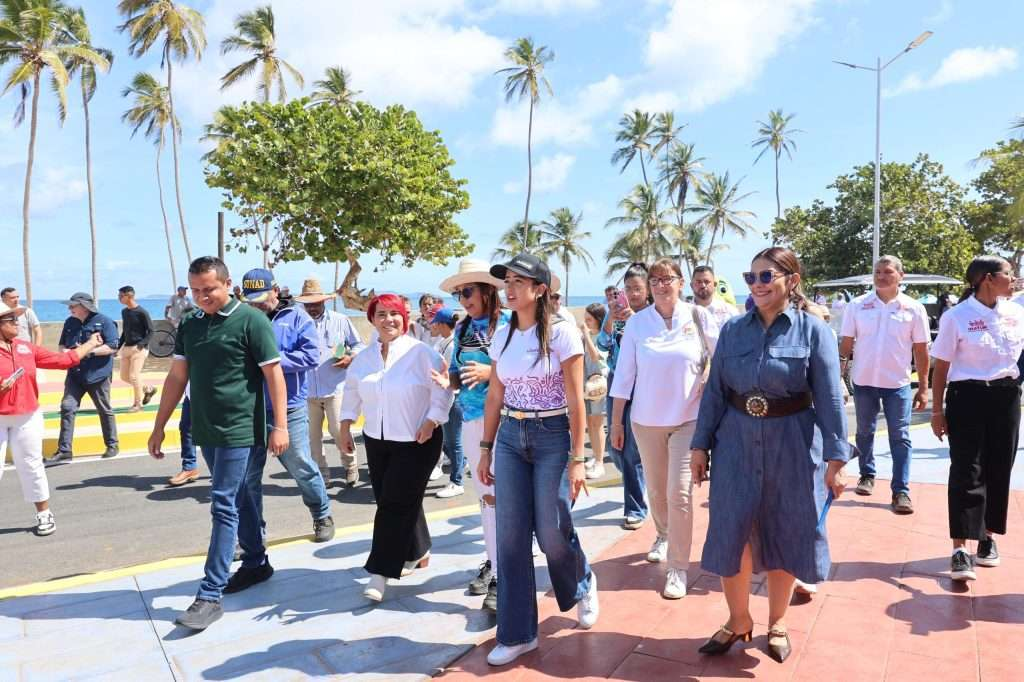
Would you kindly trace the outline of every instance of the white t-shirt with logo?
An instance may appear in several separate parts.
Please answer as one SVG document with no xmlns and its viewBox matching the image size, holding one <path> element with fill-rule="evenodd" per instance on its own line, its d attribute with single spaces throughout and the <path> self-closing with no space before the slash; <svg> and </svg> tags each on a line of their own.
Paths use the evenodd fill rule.
<svg viewBox="0 0 1024 682">
<path fill-rule="evenodd" d="M 498 376 L 505 388 L 504 403 L 510 408 L 520 410 L 548 410 L 564 408 L 567 404 L 562 366 L 563 362 L 575 356 L 583 354 L 583 343 L 578 328 L 571 324 L 553 317 L 549 344 L 550 354 L 548 358 L 538 358 L 539 344 L 535 325 L 524 331 L 505 325 L 496 330 L 489 351 L 490 356 L 497 365 Z"/>
<path fill-rule="evenodd" d="M 991 380 L 1008 377 L 1017 378 L 1019 373 L 1016 363 L 1024 347 L 1024 308 L 1004 299 L 1000 299 L 992 310 L 972 296 L 948 311 L 940 318 L 939 331 L 931 350 L 932 357 L 951 363 L 947 381 L 974 380 Z"/>
<path fill-rule="evenodd" d="M 716 296 L 714 296 L 710 302 L 705 308 L 714 318 L 719 328 L 727 321 L 733 317 L 739 314 L 737 307 L 727 302 Z"/>
<path fill-rule="evenodd" d="M 851 375 L 853 383 L 860 386 L 890 389 L 900 388 L 910 384 L 910 369 L 913 344 L 929 342 L 930 338 L 928 315 L 923 305 L 905 294 L 900 293 L 887 303 L 883 302 L 874 291 L 853 300 L 845 309 L 840 336 L 853 338 L 855 342 Z"/>
</svg>

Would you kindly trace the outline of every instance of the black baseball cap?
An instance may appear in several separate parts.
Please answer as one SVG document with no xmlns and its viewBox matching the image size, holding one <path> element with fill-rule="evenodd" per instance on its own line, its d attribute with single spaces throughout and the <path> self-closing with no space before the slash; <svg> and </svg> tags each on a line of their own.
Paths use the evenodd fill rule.
<svg viewBox="0 0 1024 682">
<path fill-rule="evenodd" d="M 494 277 L 504 280 L 508 271 L 510 271 L 521 276 L 530 278 L 549 287 L 551 286 L 551 272 L 547 265 L 535 255 L 528 253 L 521 253 L 512 258 L 508 263 L 495 265 L 490 268 L 490 274 Z"/>
</svg>

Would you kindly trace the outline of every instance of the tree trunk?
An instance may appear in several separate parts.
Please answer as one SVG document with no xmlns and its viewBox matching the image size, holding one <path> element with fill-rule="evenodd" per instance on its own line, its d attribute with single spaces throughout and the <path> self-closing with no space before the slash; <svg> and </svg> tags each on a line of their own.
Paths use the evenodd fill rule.
<svg viewBox="0 0 1024 682">
<path fill-rule="evenodd" d="M 97 235 L 94 216 L 94 209 L 93 186 L 91 167 L 91 141 L 90 118 L 87 95 L 83 84 L 83 107 L 85 127 L 85 149 L 88 205 L 91 245 L 92 296 L 95 301 L 99 301 L 97 254 Z"/>
<path fill-rule="evenodd" d="M 529 111 L 528 134 L 528 181 L 526 202 L 523 227 L 524 243 L 524 252 L 529 243 L 529 211 L 532 189 L 532 126 L 534 102 L 531 97 Z"/>
<path fill-rule="evenodd" d="M 643 151 L 640 149 L 639 154 L 640 163 L 642 171 L 642 176 L 644 181 L 644 185 L 649 189 L 650 187 L 645 168 L 643 157 Z"/>
<path fill-rule="evenodd" d="M 190 244 L 183 211 L 180 184 L 180 169 L 178 143 L 179 134 L 174 107 L 172 84 L 172 63 L 168 45 L 165 49 L 164 59 L 167 65 L 167 79 L 169 111 L 171 119 L 172 146 L 174 166 L 176 201 L 180 225 L 188 261 L 191 263 L 192 259 Z"/>
<path fill-rule="evenodd" d="M 176 291 L 177 281 L 177 274 L 174 262 L 171 233 L 165 205 L 162 183 L 162 179 L 160 167 L 160 161 L 162 145 L 162 139 L 157 149 L 156 160 L 156 173 L 158 184 L 158 192 L 160 207 L 162 215 L 172 280 L 171 292 Z"/>
<path fill-rule="evenodd" d="M 334 282 L 334 290 L 335 292 L 339 289 L 340 262 L 336 261 L 335 265 Z M 334 311 L 337 311 L 337 297 L 332 299 L 332 306 Z"/>
<path fill-rule="evenodd" d="M 270 246 L 269 241 L 269 223 L 265 222 L 263 228 L 262 244 L 263 254 L 263 267 L 267 269 L 271 267 L 269 255 Z"/>
<path fill-rule="evenodd" d="M 779 155 L 775 154 L 775 190 L 777 205 L 777 219 L 781 219 L 781 206 L 779 186 Z"/>
<path fill-rule="evenodd" d="M 362 268 L 354 256 L 347 254 L 349 269 L 337 292 L 342 298 L 343 305 L 346 309 L 355 310 L 366 310 L 371 299 L 375 296 L 375 292 L 371 290 L 365 294 L 357 287 L 357 281 Z"/>
<path fill-rule="evenodd" d="M 565 307 L 569 305 L 569 290 L 570 268 L 570 261 L 567 257 L 563 262 L 565 270 L 565 282 L 564 303 Z"/>
<path fill-rule="evenodd" d="M 680 269 L 684 264 L 685 219 L 684 217 L 686 193 L 686 186 L 683 185 L 677 208 L 679 221 L 680 240 L 679 247 L 679 253 Z M 690 274 L 692 279 L 692 271 Z"/>
<path fill-rule="evenodd" d="M 713 249 L 717 229 L 713 228 L 710 237 L 708 249 L 705 260 L 705 265 L 711 266 L 711 256 Z"/>
<path fill-rule="evenodd" d="M 26 167 L 23 201 L 23 259 L 26 301 L 30 308 L 33 304 L 30 263 L 30 251 L 29 247 L 30 235 L 30 202 L 32 173 L 34 162 L 34 152 L 37 130 L 40 75 L 38 69 L 34 75 L 30 125 L 30 135 Z"/>
</svg>

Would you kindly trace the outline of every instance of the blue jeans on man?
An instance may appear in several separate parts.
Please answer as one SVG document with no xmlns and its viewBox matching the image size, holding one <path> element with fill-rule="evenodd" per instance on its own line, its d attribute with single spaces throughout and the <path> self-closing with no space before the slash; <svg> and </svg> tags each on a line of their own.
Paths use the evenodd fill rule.
<svg viewBox="0 0 1024 682">
<path fill-rule="evenodd" d="M 626 401 L 623 417 L 624 431 L 624 446 L 621 451 L 611 446 L 610 427 L 613 411 L 613 399 L 609 394 L 606 398 L 606 411 L 609 422 L 609 434 L 606 438 L 606 449 L 616 466 L 623 474 L 624 517 L 644 520 L 648 514 L 648 508 L 644 497 L 646 484 L 638 446 L 632 431 L 630 418 L 631 408 L 631 401 Z M 608 377 L 608 386 L 612 385 L 614 374 L 610 373 Z"/>
<path fill-rule="evenodd" d="M 309 510 L 314 521 L 330 517 L 330 504 L 326 489 L 326 485 L 317 465 L 312 458 L 309 441 L 308 407 L 303 403 L 297 407 L 289 408 L 287 413 L 288 425 L 289 447 L 277 458 L 295 481 L 300 491 L 304 503 Z M 268 437 L 273 425 L 272 415 L 267 415 Z M 262 492 L 262 480 L 249 486 L 252 490 L 257 484 Z M 262 508 L 259 515 L 262 519 Z"/>
<path fill-rule="evenodd" d="M 262 463 L 265 459 L 266 448 L 251 446 L 236 447 L 202 447 L 201 451 L 211 474 L 211 506 L 212 528 L 203 578 L 196 598 L 219 603 L 229 578 L 237 538 L 248 562 L 247 567 L 253 567 L 261 564 L 266 553 L 260 524 L 244 518 L 240 511 L 243 496 L 249 500 L 258 500 L 260 510 L 262 506 L 261 490 L 254 491 L 246 490 L 250 471 L 258 467 L 262 479 Z"/>
<path fill-rule="evenodd" d="M 891 488 L 893 494 L 909 492 L 909 483 L 911 452 L 911 443 L 909 431 L 912 407 L 912 391 L 909 385 L 893 389 L 854 385 L 853 395 L 857 422 L 856 445 L 860 451 L 859 462 L 860 475 L 874 478 L 876 472 L 873 449 L 877 419 L 880 404 L 886 420 L 892 465 L 892 477 Z"/>
<path fill-rule="evenodd" d="M 197 467 L 197 457 L 191 433 L 191 403 L 189 397 L 185 397 L 181 407 L 178 429 L 180 437 L 182 468 L 183 471 L 194 471 Z"/>
<path fill-rule="evenodd" d="M 450 459 L 450 480 L 452 484 L 462 486 L 465 467 L 465 459 L 462 441 L 462 429 L 463 415 L 462 408 L 457 398 L 450 409 L 448 421 L 442 426 L 443 440 L 442 452 Z"/>
<path fill-rule="evenodd" d="M 501 588 L 498 593 L 497 639 L 500 644 L 511 646 L 528 642 L 538 637 L 538 618 L 534 562 L 531 549 L 534 534 L 545 557 L 553 590 L 560 609 L 566 612 L 588 593 L 592 578 L 591 569 L 572 523 L 567 464 L 570 448 L 569 419 L 563 415 L 536 419 L 515 420 L 509 417 L 502 417 L 496 440 L 494 457 L 496 497 L 502 501 L 496 508 L 498 548 L 497 580 Z"/>
</svg>

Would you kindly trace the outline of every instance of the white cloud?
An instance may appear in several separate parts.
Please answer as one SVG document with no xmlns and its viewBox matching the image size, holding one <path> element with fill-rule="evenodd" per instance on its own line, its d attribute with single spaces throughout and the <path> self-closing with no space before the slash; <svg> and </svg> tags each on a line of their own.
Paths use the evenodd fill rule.
<svg viewBox="0 0 1024 682">
<path fill-rule="evenodd" d="M 552 15 L 567 11 L 591 10 L 599 6 L 598 0 L 499 0 L 494 9 L 511 14 L 545 14 Z"/>
<path fill-rule="evenodd" d="M 63 206 L 80 200 L 85 197 L 87 189 L 83 168 L 67 166 L 48 166 L 37 164 L 33 172 L 30 208 L 32 216 L 42 216 L 51 215 Z M 0 168 L 0 178 L 5 178 L 0 184 L 0 205 L 6 209 L 17 208 L 19 216 L 23 194 L 24 162 Z"/>
<path fill-rule="evenodd" d="M 573 155 L 560 153 L 549 157 L 542 158 L 533 167 L 533 192 L 547 192 L 559 189 L 563 186 L 576 159 Z M 503 191 L 508 194 L 515 194 L 525 191 L 526 180 L 517 182 L 508 182 L 503 185 Z"/>
<path fill-rule="evenodd" d="M 977 47 L 957 49 L 944 58 L 937 70 L 928 78 L 916 73 L 908 75 L 894 88 L 885 90 L 885 96 L 891 97 L 908 92 L 941 87 L 947 85 L 972 81 L 997 75 L 1003 72 L 1015 69 L 1018 65 L 1018 53 L 1014 48 L 1000 47 Z"/>
<path fill-rule="evenodd" d="M 925 19 L 925 23 L 932 25 L 944 23 L 950 19 L 954 13 L 954 6 L 952 0 L 941 0 L 934 14 L 926 18 Z"/>
</svg>

